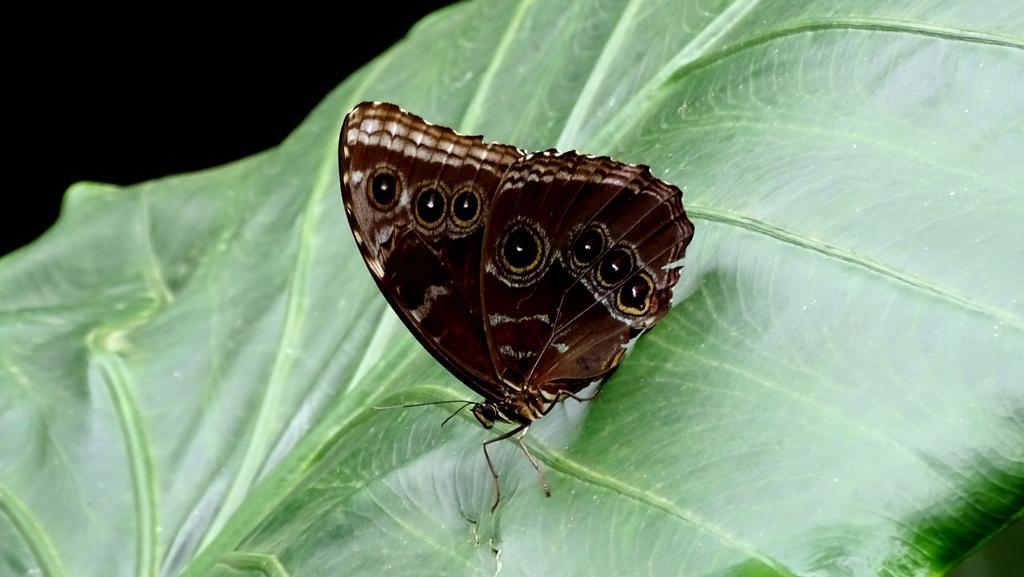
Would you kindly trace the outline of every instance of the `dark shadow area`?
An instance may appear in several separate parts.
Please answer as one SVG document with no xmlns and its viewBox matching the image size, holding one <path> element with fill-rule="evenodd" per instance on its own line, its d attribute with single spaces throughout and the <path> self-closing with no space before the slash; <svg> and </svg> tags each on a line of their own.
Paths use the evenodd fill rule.
<svg viewBox="0 0 1024 577">
<path fill-rule="evenodd" d="M 1018 520 L 1000 535 L 984 546 L 975 554 L 951 572 L 948 577 L 1012 577 L 1018 575 L 1024 566 L 1024 520 Z"/>
</svg>

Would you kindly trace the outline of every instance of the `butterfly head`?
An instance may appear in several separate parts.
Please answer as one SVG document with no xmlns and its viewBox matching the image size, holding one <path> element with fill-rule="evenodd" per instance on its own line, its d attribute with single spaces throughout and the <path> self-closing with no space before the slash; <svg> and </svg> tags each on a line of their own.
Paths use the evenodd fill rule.
<svg viewBox="0 0 1024 577">
<path fill-rule="evenodd" d="M 515 423 L 527 425 L 543 416 L 545 405 L 543 398 L 539 395 L 532 395 L 527 392 L 511 395 L 499 401 L 491 401 L 474 405 L 472 412 L 482 426 L 486 429 L 492 428 L 495 422 Z"/>
<path fill-rule="evenodd" d="M 472 411 L 474 415 L 480 423 L 483 428 L 488 429 L 492 428 L 496 420 L 501 420 L 507 422 L 509 420 L 499 413 L 494 403 L 479 403 L 474 405 Z"/>
</svg>

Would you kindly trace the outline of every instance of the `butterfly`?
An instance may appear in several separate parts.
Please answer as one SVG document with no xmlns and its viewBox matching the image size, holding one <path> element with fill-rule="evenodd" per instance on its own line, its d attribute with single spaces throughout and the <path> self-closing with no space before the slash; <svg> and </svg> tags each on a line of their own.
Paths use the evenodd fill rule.
<svg viewBox="0 0 1024 577">
<path fill-rule="evenodd" d="M 531 425 L 564 399 L 589 400 L 578 395 L 586 386 L 609 375 L 618 365 L 629 341 L 661 319 L 671 306 L 673 288 L 694 229 L 684 212 L 681 190 L 652 176 L 648 166 L 627 164 L 607 158 L 553 150 L 531 153 L 509 145 L 484 142 L 481 136 L 467 136 L 429 122 L 390 103 L 362 102 L 347 114 L 341 130 L 339 150 L 343 205 L 357 246 L 381 292 L 411 332 L 442 365 L 485 400 L 472 403 L 472 413 L 486 430 L 501 421 L 515 427 L 482 445 L 495 486 L 494 511 L 501 499 L 501 485 L 487 449 L 489 444 L 513 437 L 540 476 L 546 495 L 551 495 L 540 468 L 522 440 Z"/>
</svg>

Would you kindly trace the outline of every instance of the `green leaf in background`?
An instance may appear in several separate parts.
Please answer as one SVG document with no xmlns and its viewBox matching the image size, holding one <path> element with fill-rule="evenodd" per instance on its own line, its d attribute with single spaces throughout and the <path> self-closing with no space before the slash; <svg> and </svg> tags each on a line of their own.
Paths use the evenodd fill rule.
<svg viewBox="0 0 1024 577">
<path fill-rule="evenodd" d="M 343 83 L 280 147 L 232 165 L 124 188 L 82 183 L 69 190 L 60 222 L 42 240 L 0 261 L 0 574 L 49 576 L 378 575 L 938 576 L 1021 515 L 1024 504 L 1024 61 L 1024 10 L 1019 1 L 523 1 L 483 0 L 444 10 L 423 22 L 401 43 Z M 433 121 L 533 149 L 555 145 L 652 165 L 656 175 L 684 188 L 687 208 L 697 227 L 675 308 L 635 349 L 592 404 L 566 403 L 531 430 L 530 445 L 543 462 L 555 496 L 545 500 L 529 464 L 507 443 L 495 453 L 508 495 L 495 515 L 488 512 L 493 489 L 478 445 L 490 436 L 467 417 L 440 429 L 443 408 L 374 411 L 375 406 L 469 395 L 396 322 L 362 264 L 341 211 L 336 156 L 337 131 L 348 108 L 364 99 L 391 100 Z"/>
</svg>

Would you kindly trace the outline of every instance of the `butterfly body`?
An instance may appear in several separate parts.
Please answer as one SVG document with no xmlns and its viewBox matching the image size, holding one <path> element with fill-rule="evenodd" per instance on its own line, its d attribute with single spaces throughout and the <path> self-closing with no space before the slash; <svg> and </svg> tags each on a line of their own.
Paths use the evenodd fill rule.
<svg viewBox="0 0 1024 577">
<path fill-rule="evenodd" d="M 404 323 L 432 355 L 484 400 L 474 405 L 473 414 L 486 429 L 501 420 L 517 427 L 498 439 L 519 435 L 560 401 L 571 397 L 617 368 L 627 343 L 666 314 L 693 226 L 686 217 L 678 188 L 654 178 L 647 167 L 622 163 L 607 158 L 550 150 L 531 154 L 509 145 L 491 143 L 430 123 L 391 104 L 366 102 L 356 106 L 346 117 L 339 142 L 343 202 L 356 241 L 374 280 Z"/>
</svg>

